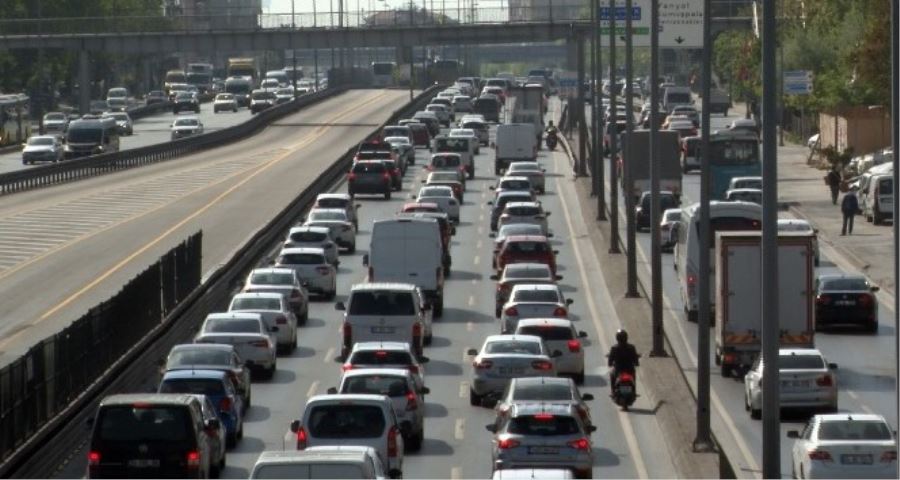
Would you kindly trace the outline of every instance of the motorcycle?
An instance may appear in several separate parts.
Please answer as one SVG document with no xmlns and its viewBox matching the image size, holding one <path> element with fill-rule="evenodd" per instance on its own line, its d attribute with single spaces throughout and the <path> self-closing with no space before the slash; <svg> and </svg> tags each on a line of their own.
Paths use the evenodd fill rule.
<svg viewBox="0 0 900 480">
<path fill-rule="evenodd" d="M 558 140 L 557 135 L 554 133 L 548 133 L 545 139 L 545 143 L 548 149 L 551 150 L 555 150 L 556 146 L 557 146 Z"/>
<path fill-rule="evenodd" d="M 635 380 L 634 375 L 628 372 L 621 372 L 617 374 L 612 396 L 614 403 L 621 407 L 625 412 L 636 400 L 637 395 L 635 392 Z"/>
</svg>

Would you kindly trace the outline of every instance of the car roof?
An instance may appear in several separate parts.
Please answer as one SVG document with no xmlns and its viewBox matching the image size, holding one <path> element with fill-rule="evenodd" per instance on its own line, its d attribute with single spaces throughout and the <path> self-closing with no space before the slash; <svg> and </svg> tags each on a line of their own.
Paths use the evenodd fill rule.
<svg viewBox="0 0 900 480">
<path fill-rule="evenodd" d="M 303 225 L 299 226 L 294 226 L 289 230 L 289 234 L 307 231 L 321 233 L 329 233 L 330 229 L 328 227 L 309 225 Z"/>
<path fill-rule="evenodd" d="M 248 312 L 217 312 L 213 313 L 209 313 L 206 317 L 206 319 L 253 319 L 257 320 L 262 321 L 262 315 L 258 313 Z"/>
<path fill-rule="evenodd" d="M 195 396 L 191 394 L 170 394 L 148 393 L 130 393 L 126 394 L 118 394 L 107 396 L 101 400 L 100 406 L 121 405 L 147 404 L 152 405 L 187 405 L 196 400 Z"/>
<path fill-rule="evenodd" d="M 541 263 L 526 263 L 515 263 L 506 265 L 504 269 L 507 270 L 540 270 L 544 271 L 549 272 L 550 268 L 548 265 Z"/>
<path fill-rule="evenodd" d="M 551 290 L 557 292 L 559 291 L 559 287 L 555 284 L 551 284 L 541 283 L 532 284 L 525 283 L 513 286 L 513 291 L 520 290 Z"/>
<path fill-rule="evenodd" d="M 220 350 L 230 352 L 234 352 L 234 346 L 229 344 L 194 343 L 190 343 L 186 344 L 181 344 L 175 345 L 171 348 L 169 353 L 184 350 Z"/>
<path fill-rule="evenodd" d="M 267 292 L 243 292 L 233 295 L 232 300 L 239 298 L 259 298 L 280 299 L 278 300 L 285 298 L 281 293 Z"/>
<path fill-rule="evenodd" d="M 294 273 L 294 270 L 290 268 L 278 267 L 267 267 L 265 268 L 258 268 L 251 271 L 251 274 L 278 273 Z"/>
<path fill-rule="evenodd" d="M 529 241 L 532 242 L 547 242 L 548 240 L 546 236 L 540 235 L 514 235 L 507 237 L 506 242 L 509 243 Z"/>
<path fill-rule="evenodd" d="M 172 370 L 166 371 L 163 375 L 163 380 L 170 379 L 187 379 L 191 378 L 208 379 L 224 379 L 227 374 L 224 370 L 202 369 L 179 369 L 177 370 Z"/>
<path fill-rule="evenodd" d="M 452 187 L 443 185 L 433 185 L 425 184 L 420 188 L 420 192 L 427 189 L 431 190 L 450 191 L 452 195 L 452 192 L 453 191 Z"/>
<path fill-rule="evenodd" d="M 521 196 L 525 197 L 532 198 L 531 193 L 527 191 L 521 190 L 504 190 L 497 193 L 498 197 L 513 196 Z"/>
<path fill-rule="evenodd" d="M 382 395 L 366 394 L 323 394 L 310 397 L 307 401 L 307 407 L 315 403 L 331 403 L 344 404 L 354 402 L 388 404 L 388 408 L 390 408 L 390 398 Z"/>
<path fill-rule="evenodd" d="M 365 462 L 367 458 L 367 453 L 365 449 L 370 447 L 361 447 L 353 446 L 353 450 L 347 447 L 351 446 L 331 446 L 327 447 L 319 447 L 302 450 L 266 451 L 261 452 L 256 461 L 256 465 L 263 464 L 269 465 L 276 464 L 293 464 L 319 461 L 324 460 L 331 462 L 353 463 L 360 462 Z"/>
<path fill-rule="evenodd" d="M 821 422 L 832 421 L 852 421 L 856 420 L 863 421 L 879 421 L 887 423 L 884 417 L 878 414 L 860 413 L 851 413 L 842 413 L 820 414 L 814 415 L 814 420 L 817 420 Z"/>
<path fill-rule="evenodd" d="M 859 279 L 864 280 L 868 282 L 867 277 L 861 274 L 852 274 L 843 273 L 839 274 L 821 274 L 816 277 L 820 280 L 846 279 Z"/>
<path fill-rule="evenodd" d="M 384 350 L 401 350 L 409 352 L 412 351 L 408 342 L 384 341 L 380 342 L 374 341 L 370 341 L 368 342 L 356 342 L 353 347 L 352 351 L 361 351 Z"/>
<path fill-rule="evenodd" d="M 573 327 L 573 323 L 571 320 L 563 318 L 530 318 L 526 319 L 521 319 L 518 321 L 517 328 L 532 326 L 537 326 L 560 327 L 569 328 Z"/>
<path fill-rule="evenodd" d="M 744 181 L 749 181 L 747 180 L 756 181 L 762 181 L 762 177 L 760 176 L 741 176 L 737 177 L 732 177 L 731 182 Z"/>
<path fill-rule="evenodd" d="M 752 188 L 734 188 L 736 189 L 732 189 L 728 190 L 728 192 L 741 193 L 762 193 L 762 189 Z"/>
<path fill-rule="evenodd" d="M 503 341 L 533 342 L 540 343 L 543 341 L 540 337 L 532 335 L 510 334 L 498 334 L 487 336 L 484 343 L 489 343 Z"/>
<path fill-rule="evenodd" d="M 323 193 L 316 196 L 316 200 L 323 199 L 340 199 L 349 201 L 353 201 L 349 194 L 343 193 Z"/>
<path fill-rule="evenodd" d="M 346 210 L 341 208 L 330 208 L 317 207 L 310 209 L 309 214 L 317 212 L 330 213 L 337 213 L 346 214 Z M 376 162 L 381 162 L 381 160 L 377 160 Z M 366 161 L 360 161 L 361 163 Z"/>
<path fill-rule="evenodd" d="M 323 248 L 317 247 L 291 247 L 289 248 L 283 248 L 280 252 L 280 254 L 293 254 L 298 253 L 317 254 L 324 255 L 325 253 Z"/>
<path fill-rule="evenodd" d="M 354 284 L 351 288 L 351 292 L 358 291 L 394 290 L 415 292 L 416 286 L 408 283 L 390 282 L 372 282 L 368 283 Z"/>
<path fill-rule="evenodd" d="M 535 377 L 518 377 L 513 379 L 513 382 L 518 386 L 542 385 L 553 384 L 560 384 L 570 386 L 574 385 L 574 380 L 569 377 L 563 377 L 537 376 Z M 521 322 L 526 320 L 520 320 Z"/>
<path fill-rule="evenodd" d="M 360 369 L 354 369 L 343 372 L 343 378 L 366 376 L 394 376 L 411 377 L 412 375 L 409 370 L 400 368 L 364 368 Z"/>
</svg>

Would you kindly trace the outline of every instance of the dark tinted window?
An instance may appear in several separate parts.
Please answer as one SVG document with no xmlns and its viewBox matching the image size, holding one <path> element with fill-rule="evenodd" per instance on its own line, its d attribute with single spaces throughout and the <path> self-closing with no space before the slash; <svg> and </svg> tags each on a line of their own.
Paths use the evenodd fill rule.
<svg viewBox="0 0 900 480">
<path fill-rule="evenodd" d="M 177 393 L 200 394 L 211 396 L 221 396 L 226 394 L 223 381 L 214 379 L 167 379 L 160 383 L 159 393 Z"/>
<path fill-rule="evenodd" d="M 318 199 L 316 205 L 320 208 L 336 208 L 340 209 L 347 208 L 348 202 L 347 200 L 338 198 L 322 198 Z"/>
<path fill-rule="evenodd" d="M 575 338 L 571 329 L 570 328 L 562 327 L 536 326 L 538 327 L 522 327 L 516 332 L 520 334 L 539 336 L 546 341 L 570 340 Z"/>
<path fill-rule="evenodd" d="M 324 256 L 320 254 L 312 253 L 293 253 L 291 254 L 287 254 L 281 255 L 278 259 L 278 263 L 284 265 L 316 265 L 325 263 Z"/>
<path fill-rule="evenodd" d="M 282 306 L 280 300 L 276 298 L 266 298 L 244 297 L 234 299 L 231 305 L 231 310 L 281 310 Z"/>
<path fill-rule="evenodd" d="M 814 355 L 779 355 L 779 370 L 792 369 L 821 369 L 825 367 L 824 363 L 822 358 Z"/>
<path fill-rule="evenodd" d="M 503 341 L 494 341 L 487 344 L 485 348 L 485 353 L 492 354 L 502 354 L 506 353 L 511 354 L 523 354 L 538 355 L 542 353 L 541 351 L 540 344 L 533 342 L 525 342 L 505 340 Z"/>
<path fill-rule="evenodd" d="M 527 415 L 525 416 L 518 416 L 510 420 L 507 429 L 509 433 L 525 435 L 549 436 L 560 435 L 573 435 L 579 433 L 579 427 L 577 421 L 573 418 L 569 416 L 541 415 Z"/>
<path fill-rule="evenodd" d="M 356 376 L 348 377 L 343 383 L 341 393 L 350 394 L 368 394 L 383 395 L 391 397 L 404 397 L 409 390 L 405 377 L 392 376 L 372 375 L 370 376 Z"/>
<path fill-rule="evenodd" d="M 462 124 L 462 128 L 467 128 L 477 130 L 483 130 L 487 128 L 484 123 L 478 122 L 466 122 Z"/>
<path fill-rule="evenodd" d="M 431 165 L 436 168 L 459 167 L 461 159 L 457 156 L 437 156 L 432 158 Z"/>
<path fill-rule="evenodd" d="M 262 331 L 260 321 L 247 319 L 210 319 L 207 323 L 204 331 L 210 333 L 259 333 Z"/>
<path fill-rule="evenodd" d="M 436 151 L 441 152 L 449 151 L 450 152 L 468 152 L 469 150 L 468 141 L 457 138 L 438 138 L 435 142 Z"/>
<path fill-rule="evenodd" d="M 412 365 L 412 359 L 408 352 L 398 351 L 385 351 L 363 350 L 353 354 L 348 362 L 355 365 Z"/>
<path fill-rule="evenodd" d="M 546 278 L 550 276 L 549 266 L 543 269 L 533 268 L 511 268 L 515 265 L 510 265 L 506 270 L 505 276 L 509 278 Z"/>
<path fill-rule="evenodd" d="M 500 183 L 500 188 L 504 189 L 513 190 L 526 190 L 526 191 L 531 189 L 531 185 L 530 181 L 526 180 L 505 180 Z"/>
<path fill-rule="evenodd" d="M 385 290 L 383 291 L 358 291 L 352 293 L 349 303 L 349 315 L 416 315 L 415 306 L 412 292 L 398 292 Z"/>
<path fill-rule="evenodd" d="M 556 401 L 564 401 L 573 400 L 573 396 L 572 389 L 567 385 L 556 383 L 548 384 L 529 384 L 527 385 L 517 384 L 513 392 L 513 400 Z"/>
<path fill-rule="evenodd" d="M 178 367 L 188 365 L 230 365 L 232 357 L 232 353 L 226 350 L 200 349 L 187 349 L 183 350 L 177 350 L 170 355 L 167 362 L 167 368 Z"/>
<path fill-rule="evenodd" d="M 391 159 L 392 155 L 391 151 L 362 151 L 357 154 L 357 160 L 384 160 Z"/>
<path fill-rule="evenodd" d="M 506 248 L 506 252 L 528 254 L 548 253 L 550 250 L 547 244 L 543 242 L 519 241 L 507 243 Z"/>
<path fill-rule="evenodd" d="M 530 206 L 526 207 L 522 206 L 520 207 L 507 207 L 504 212 L 511 215 L 520 216 L 535 216 L 540 214 L 541 212 L 539 208 Z"/>
<path fill-rule="evenodd" d="M 385 168 L 382 162 L 361 162 L 354 165 L 352 172 L 358 174 L 381 174 L 385 172 Z"/>
<path fill-rule="evenodd" d="M 878 193 L 882 195 L 891 195 L 893 192 L 892 179 L 881 179 L 879 183 Z"/>
<path fill-rule="evenodd" d="M 295 242 L 320 242 L 326 240 L 329 234 L 321 232 L 304 231 L 302 232 L 296 232 L 290 236 L 290 239 Z"/>
<path fill-rule="evenodd" d="M 824 291 L 869 291 L 869 286 L 866 280 L 861 278 L 837 278 L 835 279 L 827 279 L 822 281 L 820 289 Z"/>
<path fill-rule="evenodd" d="M 100 440 L 106 442 L 182 441 L 190 438 L 192 430 L 191 423 L 191 417 L 186 407 L 172 406 L 133 406 L 123 405 L 104 407 L 99 414 L 97 434 Z"/>
<path fill-rule="evenodd" d="M 514 291 L 513 301 L 524 302 L 559 302 L 559 295 L 555 290 L 541 289 L 519 289 Z"/>
<path fill-rule="evenodd" d="M 323 438 L 376 438 L 381 436 L 385 428 L 385 420 L 383 410 L 377 406 L 361 405 L 337 404 L 339 405 L 328 405 L 314 406 L 309 415 L 308 427 L 312 436 Z"/>
<path fill-rule="evenodd" d="M 293 285 L 294 281 L 294 275 L 287 273 L 259 273 L 251 275 L 251 283 L 258 285 Z"/>
<path fill-rule="evenodd" d="M 883 422 L 877 421 L 839 420 L 835 421 L 826 421 L 821 424 L 818 431 L 818 440 L 877 440 L 882 441 L 891 440 L 891 432 Z"/>
<path fill-rule="evenodd" d="M 692 101 L 691 94 L 684 92 L 671 92 L 666 94 L 666 101 L 669 103 L 691 103 Z"/>
</svg>

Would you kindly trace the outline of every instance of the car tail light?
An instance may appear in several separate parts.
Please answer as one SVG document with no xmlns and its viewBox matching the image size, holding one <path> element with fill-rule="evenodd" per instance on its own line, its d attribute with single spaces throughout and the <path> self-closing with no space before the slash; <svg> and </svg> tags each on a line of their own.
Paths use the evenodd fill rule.
<svg viewBox="0 0 900 480">
<path fill-rule="evenodd" d="M 818 386 L 825 387 L 829 387 L 833 386 L 833 379 L 831 374 L 826 374 L 816 379 L 816 383 Z"/>
<path fill-rule="evenodd" d="M 269 344 L 267 340 L 260 340 L 251 342 L 250 341 L 250 345 L 254 347 L 264 348 L 268 348 Z"/>
<path fill-rule="evenodd" d="M 200 453 L 195 450 L 191 450 L 186 453 L 186 458 L 188 468 L 200 468 Z"/>
<path fill-rule="evenodd" d="M 231 410 L 232 405 L 232 401 L 229 397 L 225 397 L 220 400 L 219 405 L 219 410 L 227 412 L 227 411 Z"/>
<path fill-rule="evenodd" d="M 553 312 L 553 316 L 558 317 L 566 317 L 567 315 L 567 310 L 563 307 L 556 307 Z"/>
<path fill-rule="evenodd" d="M 417 374 L 419 373 L 419 367 L 415 365 L 410 365 L 406 368 L 412 373 Z"/>
<path fill-rule="evenodd" d="M 693 275 L 688 275 L 687 278 L 687 282 L 689 286 L 693 286 L 695 285 L 697 280 L 695 276 Z"/>
<path fill-rule="evenodd" d="M 519 441 L 512 439 L 502 439 L 498 441 L 498 448 L 503 449 L 510 449 L 518 447 L 520 445 Z"/>
<path fill-rule="evenodd" d="M 591 447 L 590 441 L 586 438 L 579 438 L 581 439 L 574 440 L 567 442 L 568 446 L 574 449 L 584 451 L 590 451 Z"/>
<path fill-rule="evenodd" d="M 343 364 L 341 368 L 342 370 L 343 371 L 347 371 L 355 369 L 353 368 L 355 367 L 351 364 Z"/>
<path fill-rule="evenodd" d="M 406 411 L 412 411 L 417 409 L 418 405 L 416 395 L 413 391 L 408 391 L 406 395 L 407 402 L 406 407 Z"/>
<path fill-rule="evenodd" d="M 397 457 L 398 453 L 397 436 L 399 432 L 396 426 L 392 426 L 388 433 L 387 444 L 387 453 L 388 457 Z"/>
<path fill-rule="evenodd" d="M 580 341 L 576 340 L 569 340 L 567 343 L 568 348 L 570 352 L 576 353 L 581 351 L 581 345 Z"/>
<path fill-rule="evenodd" d="M 301 426 L 297 431 L 296 437 L 297 445 L 297 450 L 304 450 L 307 446 L 307 441 L 308 437 L 304 427 Z"/>
<path fill-rule="evenodd" d="M 356 180 L 357 175 L 356 174 L 351 172 L 351 173 L 348 174 L 347 179 L 347 180 L 351 182 L 355 180 Z"/>
<path fill-rule="evenodd" d="M 342 326 L 343 342 L 344 346 L 349 349 L 352 345 L 352 329 L 351 325 L 345 322 Z"/>
<path fill-rule="evenodd" d="M 867 294 L 860 294 L 859 296 L 858 294 L 858 299 L 860 306 L 864 307 L 868 307 L 872 306 L 873 302 L 873 299 L 871 295 Z"/>
<path fill-rule="evenodd" d="M 401 174 L 401 170 L 398 168 L 394 168 L 393 170 L 393 174 L 397 176 L 399 176 Z"/>
<path fill-rule="evenodd" d="M 88 466 L 98 466 L 100 462 L 102 457 L 99 451 L 90 450 L 87 456 L 88 460 Z"/>
<path fill-rule="evenodd" d="M 553 366 L 551 362 L 543 360 L 539 360 L 537 361 L 533 361 L 531 365 L 535 370 L 546 371 L 552 370 Z"/>
<path fill-rule="evenodd" d="M 817 450 L 813 449 L 808 451 L 808 455 L 811 460 L 832 461 L 832 458 L 829 452 L 824 450 Z"/>
<path fill-rule="evenodd" d="M 330 273 L 330 269 L 328 267 L 324 266 L 318 266 L 315 271 L 321 275 L 326 275 Z"/>
<path fill-rule="evenodd" d="M 826 306 L 830 304 L 831 302 L 831 297 L 827 295 L 818 295 L 816 298 L 816 304 Z"/>
<path fill-rule="evenodd" d="M 276 318 L 275 323 L 280 325 L 287 324 L 287 320 L 285 316 L 281 315 L 280 315 Z"/>
<path fill-rule="evenodd" d="M 491 368 L 493 364 L 492 361 L 488 360 L 482 360 L 479 362 L 473 362 L 473 364 L 474 368 L 479 369 L 487 369 Z"/>
<path fill-rule="evenodd" d="M 886 463 L 892 462 L 897 460 L 897 450 L 885 450 L 882 454 L 879 461 Z"/>
<path fill-rule="evenodd" d="M 504 313 L 509 316 L 518 316 L 519 314 L 517 308 L 514 306 L 507 308 Z"/>
</svg>

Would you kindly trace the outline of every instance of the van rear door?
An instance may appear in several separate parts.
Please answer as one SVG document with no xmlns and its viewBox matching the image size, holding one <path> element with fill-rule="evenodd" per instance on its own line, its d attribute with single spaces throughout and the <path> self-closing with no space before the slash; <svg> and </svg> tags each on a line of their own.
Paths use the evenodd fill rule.
<svg viewBox="0 0 900 480">
<path fill-rule="evenodd" d="M 376 221 L 373 228 L 370 250 L 369 281 L 376 282 L 398 282 L 416 285 L 427 291 L 434 291 L 438 289 L 442 279 L 439 277 L 442 266 L 442 243 L 439 224 L 433 219 L 414 219 L 402 218 L 398 219 Z"/>
</svg>

